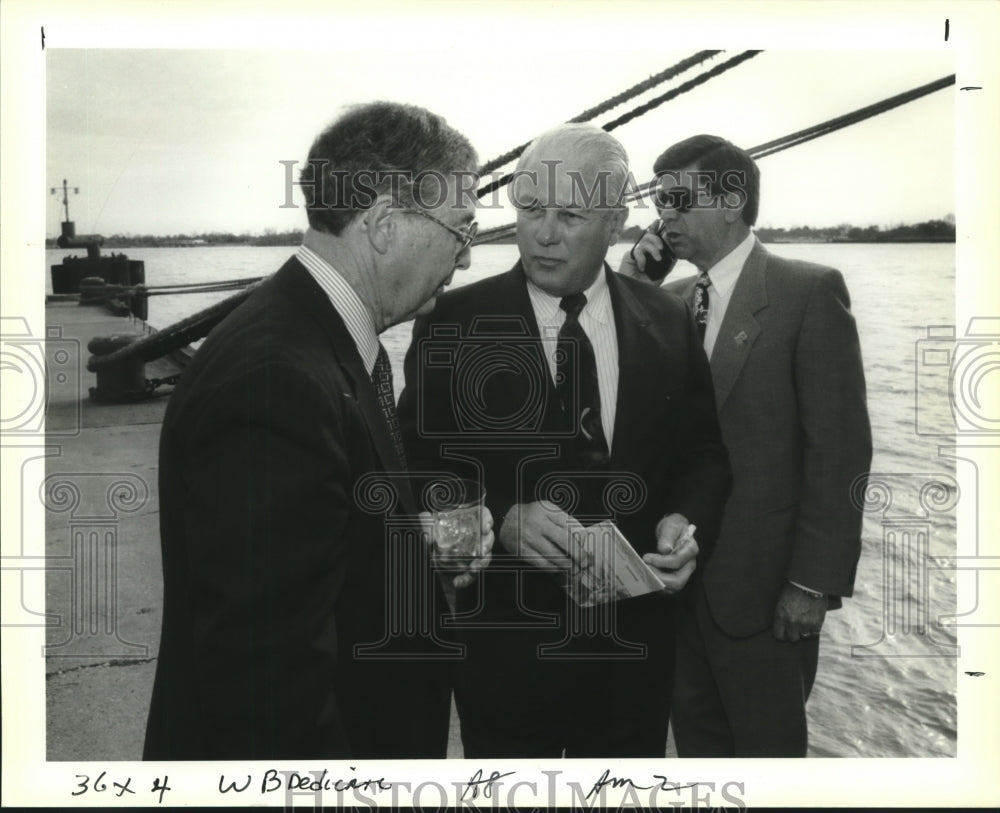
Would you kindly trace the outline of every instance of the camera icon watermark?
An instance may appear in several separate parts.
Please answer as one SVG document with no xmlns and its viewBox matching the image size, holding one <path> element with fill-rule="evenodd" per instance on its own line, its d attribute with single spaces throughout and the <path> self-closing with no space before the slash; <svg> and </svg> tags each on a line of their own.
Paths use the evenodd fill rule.
<svg viewBox="0 0 1000 813">
<path fill-rule="evenodd" d="M 970 435 L 983 436 L 1000 435 L 1000 317 L 977 317 L 971 319 L 963 336 L 956 336 L 955 326 L 928 326 L 927 337 L 917 341 L 915 348 L 915 391 L 916 431 L 918 435 Z"/>
<path fill-rule="evenodd" d="M 568 424 L 558 429 L 542 428 L 547 411 L 554 407 L 549 367 L 536 336 L 522 315 L 478 317 L 465 335 L 459 325 L 444 324 L 433 326 L 429 335 L 418 340 L 419 386 L 420 395 L 417 405 L 417 428 L 423 438 L 457 438 L 466 442 L 479 438 L 523 438 L 544 434 L 549 437 L 572 434 L 575 428 Z M 566 410 L 575 415 L 578 393 L 568 394 L 572 401 Z M 438 393 L 449 393 L 447 403 L 441 403 Z M 434 404 L 423 395 L 435 393 Z"/>
<path fill-rule="evenodd" d="M 22 317 L 1 317 L 0 322 L 0 372 L 3 384 L 0 399 L 0 437 L 15 437 L 40 435 L 45 427 L 47 436 L 76 436 L 80 429 L 80 390 L 81 350 L 79 340 L 62 338 L 62 327 L 49 325 L 44 338 L 33 335 L 26 319 Z M 68 393 L 68 398 L 59 400 L 70 404 L 68 412 L 61 410 L 59 421 L 46 427 L 46 416 L 53 393 Z"/>
</svg>

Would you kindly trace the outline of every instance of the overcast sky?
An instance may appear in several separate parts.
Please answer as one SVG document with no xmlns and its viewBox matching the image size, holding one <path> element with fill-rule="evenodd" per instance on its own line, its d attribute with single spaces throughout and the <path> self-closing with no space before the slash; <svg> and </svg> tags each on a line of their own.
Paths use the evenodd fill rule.
<svg viewBox="0 0 1000 813">
<path fill-rule="evenodd" d="M 515 44 L 483 39 L 460 46 L 453 37 L 432 48 L 426 36 L 407 37 L 380 52 L 347 36 L 335 48 L 287 50 L 47 49 L 47 186 L 58 186 L 64 177 L 81 191 L 69 201 L 78 232 L 171 234 L 217 231 L 246 232 L 303 227 L 304 210 L 280 208 L 286 197 L 284 160 L 303 160 L 313 136 L 347 104 L 382 98 L 417 103 L 439 113 L 470 138 L 484 162 L 711 44 L 696 41 L 685 47 L 613 43 L 601 27 L 587 28 L 575 37 L 557 37 L 558 25 L 542 20 L 536 30 L 522 32 Z M 954 211 L 954 106 L 957 89 L 953 86 L 834 134 L 762 160 L 763 192 L 760 225 L 892 224 L 939 218 Z M 701 132 L 719 133 L 745 148 L 755 146 L 955 72 L 952 53 L 937 51 L 866 51 L 770 50 L 614 131 L 627 148 L 637 180 L 648 179 L 655 156 L 673 141 Z M 61 196 L 49 195 L 46 233 L 58 234 Z M 684 75 L 676 84 L 740 52 L 735 48 Z M 479 220 L 490 226 L 511 219 L 507 213 L 483 213 Z M 632 102 L 598 119 L 606 122 L 638 103 Z M 639 97 L 648 100 L 668 85 Z"/>
</svg>

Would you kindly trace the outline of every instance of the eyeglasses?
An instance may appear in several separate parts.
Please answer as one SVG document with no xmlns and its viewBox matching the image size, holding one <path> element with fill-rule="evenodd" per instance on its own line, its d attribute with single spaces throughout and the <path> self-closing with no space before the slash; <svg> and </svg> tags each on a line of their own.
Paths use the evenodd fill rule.
<svg viewBox="0 0 1000 813">
<path fill-rule="evenodd" d="M 478 224 L 475 220 L 465 228 L 461 229 L 451 226 L 440 219 L 420 209 L 412 207 L 402 207 L 403 211 L 417 214 L 438 224 L 450 232 L 458 238 L 460 242 L 459 255 L 463 252 L 471 245 L 478 233 Z"/>
</svg>

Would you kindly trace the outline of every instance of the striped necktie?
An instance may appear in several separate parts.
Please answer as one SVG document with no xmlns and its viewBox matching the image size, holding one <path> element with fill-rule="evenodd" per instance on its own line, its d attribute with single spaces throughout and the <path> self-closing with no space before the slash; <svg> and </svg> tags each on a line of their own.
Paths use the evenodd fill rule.
<svg viewBox="0 0 1000 813">
<path fill-rule="evenodd" d="M 385 346 L 379 341 L 379 350 L 371 376 L 381 410 L 392 439 L 403 470 L 407 470 L 407 464 L 395 401 L 392 369 Z"/>
</svg>

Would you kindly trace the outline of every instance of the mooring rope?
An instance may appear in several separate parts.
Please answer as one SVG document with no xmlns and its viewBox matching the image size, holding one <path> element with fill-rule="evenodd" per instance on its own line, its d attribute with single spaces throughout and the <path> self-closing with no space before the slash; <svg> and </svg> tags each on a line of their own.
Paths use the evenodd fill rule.
<svg viewBox="0 0 1000 813">
<path fill-rule="evenodd" d="M 88 287 L 87 292 L 65 295 L 65 298 L 83 300 L 90 304 L 97 304 L 116 299 L 130 299 L 136 297 L 147 297 L 188 294 L 203 294 L 239 290 L 262 280 L 264 277 L 253 277 L 210 283 L 194 283 L 186 285 L 156 286 L 146 286 L 142 284 L 131 286 L 106 283 L 99 287 Z"/>
<path fill-rule="evenodd" d="M 625 124 L 659 106 L 685 93 L 760 54 L 760 50 L 744 51 L 744 52 L 724 62 L 669 91 L 647 102 L 643 103 L 614 120 L 602 125 L 602 129 L 609 132 Z M 496 180 L 478 189 L 476 194 L 480 199 L 509 183 L 514 173 L 509 173 Z M 519 148 L 518 157 L 527 144 Z"/>
<path fill-rule="evenodd" d="M 748 50 L 724 62 L 671 90 L 637 107 L 601 127 L 608 132 L 627 123 L 653 109 L 681 95 L 758 55 L 763 52 L 759 50 Z"/>
<path fill-rule="evenodd" d="M 213 289 L 225 289 L 231 286 L 241 287 L 259 281 L 262 277 L 253 277 L 251 278 L 246 278 L 203 283 L 181 283 L 169 285 L 145 286 L 145 289 L 150 292 L 150 295 L 154 295 L 152 292 L 162 291 L 166 293 L 184 293 L 209 291 Z M 193 289 L 191 290 L 181 290 L 183 289 Z"/>
<path fill-rule="evenodd" d="M 953 74 L 829 120 L 751 148 L 747 152 L 756 160 L 820 137 L 860 122 L 954 84 L 957 77 Z M 480 230 L 474 245 L 493 242 L 507 237 L 514 232 L 516 223 L 509 223 L 501 226 Z M 625 202 L 631 203 L 649 196 L 657 187 L 657 179 L 653 178 L 625 197 Z"/>
<path fill-rule="evenodd" d="M 953 74 L 865 107 L 771 142 L 756 146 L 749 151 L 754 158 L 764 157 L 819 137 L 867 119 L 954 84 L 957 77 Z"/>
<path fill-rule="evenodd" d="M 589 121 L 623 103 L 660 84 L 721 53 L 717 50 L 707 50 L 698 52 L 687 58 L 616 95 L 568 120 L 568 123 L 580 123 Z M 519 157 L 531 142 L 529 141 L 483 164 L 479 170 L 479 175 L 485 175 Z"/>
<path fill-rule="evenodd" d="M 106 286 L 104 293 L 88 298 L 92 303 L 122 297 L 211 292 L 235 289 L 250 284 L 245 290 L 164 329 L 104 356 L 91 356 L 87 368 L 94 371 L 136 356 L 146 361 L 156 358 L 206 336 L 216 324 L 245 299 L 261 280 L 261 277 L 221 282 L 151 286 L 138 286 L 130 290 L 122 286 Z M 576 123 L 588 121 L 716 56 L 720 51 L 707 50 L 698 52 L 574 117 L 570 121 Z M 644 112 L 707 81 L 758 52 L 746 52 L 642 106 Z M 480 174 L 485 174 L 520 156 L 529 142 L 485 163 L 480 169 Z M 481 231 L 475 243 L 480 244 L 502 238 L 509 230 L 505 227 Z M 637 107 L 611 125 L 605 125 L 606 130 L 620 126 L 640 114 Z M 488 189 L 478 191 L 479 198 L 488 193 Z"/>
<path fill-rule="evenodd" d="M 153 360 L 204 337 L 231 311 L 250 296 L 264 278 L 255 277 L 228 281 L 127 288 L 123 286 L 106 286 L 120 289 L 106 296 L 149 296 L 179 293 L 200 293 L 227 290 L 248 285 L 240 292 L 161 331 L 150 334 L 107 355 L 91 357 L 86 367 L 93 372 L 122 360 L 138 356 L 143 361 Z M 840 116 L 752 148 L 748 151 L 753 158 L 759 159 L 863 121 L 955 83 L 954 74 Z M 746 51 L 681 85 L 637 107 L 602 127 L 607 131 L 614 129 L 757 55 L 761 51 Z M 586 120 L 581 117 L 621 103 L 613 100 L 629 98 L 661 81 L 670 71 L 674 75 L 698 62 L 703 61 L 719 52 L 701 52 L 571 120 Z M 515 223 L 480 230 L 473 245 L 479 245 L 505 238 L 514 232 Z M 658 183 L 655 177 L 626 198 L 629 203 L 650 195 Z M 519 156 L 526 144 L 484 165 L 483 173 Z M 511 176 L 507 175 L 478 192 L 480 198 L 509 181 Z"/>
<path fill-rule="evenodd" d="M 162 330 L 151 333 L 107 355 L 92 355 L 88 360 L 87 369 L 92 372 L 111 366 L 122 360 L 136 358 L 144 362 L 151 361 L 166 355 L 204 337 L 233 310 L 253 293 L 260 283 L 258 282 L 247 287 L 243 290 Z"/>
</svg>

